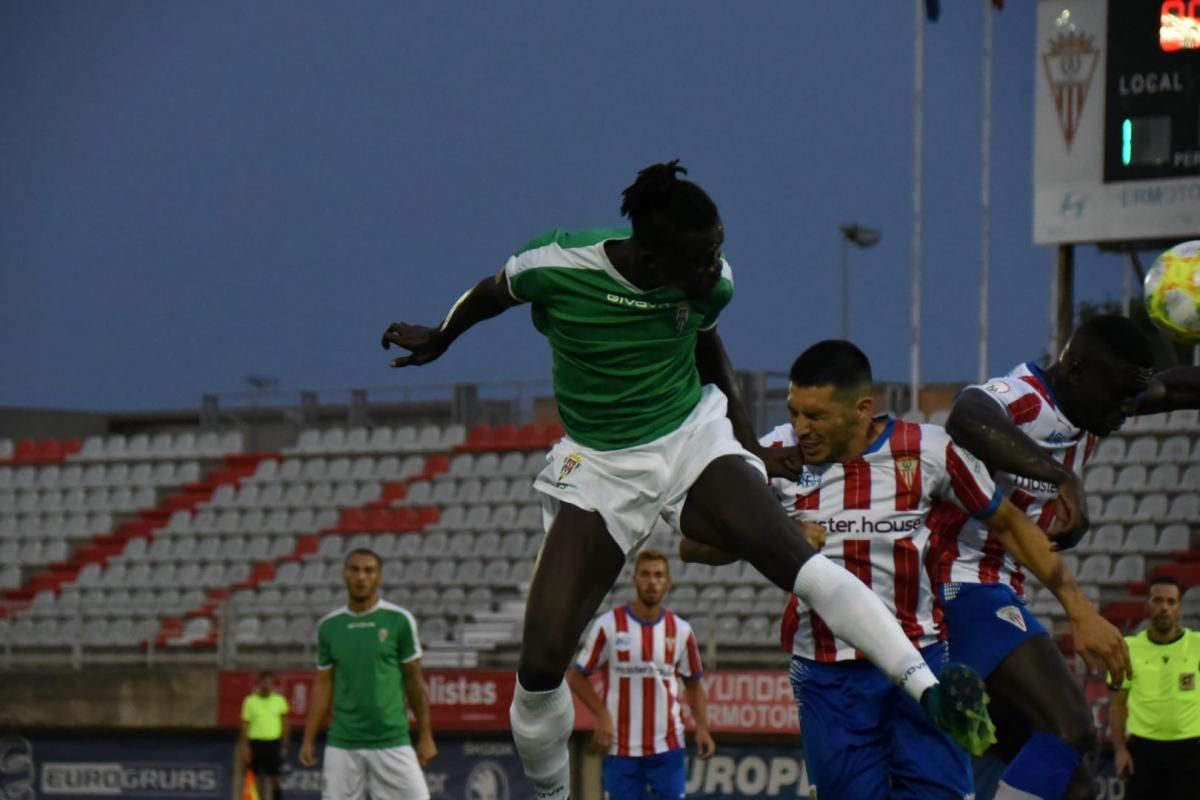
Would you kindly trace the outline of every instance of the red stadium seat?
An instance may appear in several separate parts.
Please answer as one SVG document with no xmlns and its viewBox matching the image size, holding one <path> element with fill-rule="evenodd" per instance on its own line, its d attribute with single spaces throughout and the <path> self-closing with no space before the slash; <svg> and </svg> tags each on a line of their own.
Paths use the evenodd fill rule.
<svg viewBox="0 0 1200 800">
<path fill-rule="evenodd" d="M 391 509 L 391 527 L 388 529 L 403 533 L 412 533 L 420 530 L 422 525 L 417 511 L 408 507 L 402 507 Z"/>
<path fill-rule="evenodd" d="M 502 450 L 516 449 L 520 447 L 519 432 L 517 426 L 511 423 L 505 423 L 496 428 L 494 434 L 494 439 L 492 447 L 487 449 Z"/>
<path fill-rule="evenodd" d="M 393 517 L 392 509 L 385 507 L 377 507 L 367 511 L 365 517 L 366 529 L 372 532 L 380 533 L 387 532 L 392 530 Z"/>
<path fill-rule="evenodd" d="M 366 516 L 362 510 L 357 508 L 349 508 L 342 511 L 336 530 L 341 533 L 353 533 L 367 530 L 368 529 Z"/>
<path fill-rule="evenodd" d="M 548 449 L 560 440 L 566 434 L 560 423 L 553 422 L 546 425 L 543 434 L 543 447 Z"/>
<path fill-rule="evenodd" d="M 518 435 L 518 448 L 524 450 L 531 450 L 544 449 L 544 430 L 536 423 L 528 423 L 520 428 Z"/>
<path fill-rule="evenodd" d="M 69 437 L 62 441 L 64 456 L 72 456 L 80 452 L 82 448 L 82 441 L 80 437 Z"/>
<path fill-rule="evenodd" d="M 407 496 L 407 484 L 403 482 L 390 482 L 384 484 L 382 489 L 381 500 L 386 504 L 396 501 L 401 501 Z"/>
<path fill-rule="evenodd" d="M 448 455 L 442 454 L 435 454 L 426 457 L 424 468 L 419 475 L 413 477 L 430 480 L 448 471 L 450 460 Z"/>
<path fill-rule="evenodd" d="M 40 460 L 40 445 L 36 439 L 27 437 L 18 440 L 15 446 L 13 456 L 13 461 L 24 462 L 28 462 Z"/>
<path fill-rule="evenodd" d="M 484 451 L 494 449 L 494 432 L 491 426 L 485 423 L 480 423 L 472 427 L 469 432 L 465 441 L 456 449 L 468 451 Z"/>
<path fill-rule="evenodd" d="M 427 506 L 416 509 L 418 523 L 421 528 L 437 523 L 440 518 L 440 509 L 434 506 Z"/>
</svg>

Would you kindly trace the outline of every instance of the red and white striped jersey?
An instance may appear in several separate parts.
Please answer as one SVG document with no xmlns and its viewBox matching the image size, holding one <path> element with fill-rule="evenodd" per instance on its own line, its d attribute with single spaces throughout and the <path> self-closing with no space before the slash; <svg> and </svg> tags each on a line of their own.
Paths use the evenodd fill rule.
<svg viewBox="0 0 1200 800">
<path fill-rule="evenodd" d="M 928 545 L 930 537 L 929 516 L 942 504 L 983 518 L 992 515 L 1000 502 L 1000 495 L 985 467 L 972 455 L 954 445 L 943 428 L 889 419 L 886 428 L 861 457 L 840 462 L 805 466 L 797 482 L 774 478 L 772 485 L 792 518 L 818 523 L 826 529 L 827 538 L 822 553 L 857 576 L 891 608 L 904 631 L 918 648 L 932 644 L 940 638 L 934 608 Z M 783 618 L 782 641 L 795 655 L 824 663 L 862 658 L 862 654 L 834 636 L 820 615 L 802 605 L 793 595 Z M 763 446 L 792 446 L 799 442 L 791 426 L 783 424 L 761 439 Z"/>
<path fill-rule="evenodd" d="M 1034 441 L 1051 452 L 1054 458 L 1079 475 L 1098 439 L 1073 425 L 1060 410 L 1041 370 L 1032 362 L 1017 367 L 1007 375 L 970 388 L 978 388 L 1004 408 L 1010 420 Z M 1024 573 L 1013 557 L 1006 552 L 996 535 L 980 522 L 959 514 L 947 512 L 939 515 L 934 524 L 934 547 L 937 552 L 936 580 L 940 583 L 1008 583 L 1019 595 L 1023 593 Z M 1010 501 L 1034 520 L 1044 530 L 1049 530 L 1055 515 L 1056 485 L 998 471 L 995 475 L 996 484 Z"/>
<path fill-rule="evenodd" d="M 679 706 L 677 674 L 688 681 L 701 679 L 703 673 L 696 636 L 690 624 L 669 610 L 664 610 L 657 621 L 647 622 L 637 618 L 628 606 L 620 606 L 601 615 L 593 622 L 575 667 L 587 676 L 600 668 L 606 668 L 605 702 L 614 722 L 614 735 L 610 753 L 619 756 L 639 757 L 655 755 L 683 748 L 685 744 L 683 724 Z"/>
</svg>

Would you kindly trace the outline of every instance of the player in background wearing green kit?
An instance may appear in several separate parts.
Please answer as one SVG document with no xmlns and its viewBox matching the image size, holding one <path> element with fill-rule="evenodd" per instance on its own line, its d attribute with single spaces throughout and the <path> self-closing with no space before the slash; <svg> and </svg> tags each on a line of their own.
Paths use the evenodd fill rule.
<svg viewBox="0 0 1200 800">
<path fill-rule="evenodd" d="M 333 717 L 325 747 L 323 800 L 364 800 L 368 797 L 402 800 L 429 800 L 430 794 L 421 769 L 436 756 L 420 663 L 421 649 L 415 621 L 409 611 L 380 599 L 378 591 L 382 578 L 382 560 L 373 551 L 359 548 L 349 553 L 344 563 L 343 576 L 348 592 L 347 605 L 326 615 L 318 623 L 317 677 L 314 683 L 299 761 L 309 768 L 316 765 L 315 739 L 332 703 Z M 414 751 L 405 706 L 406 700 L 416 719 L 419 737 Z"/>
<path fill-rule="evenodd" d="M 815 552 L 795 531 L 767 484 L 767 474 L 796 478 L 800 464 L 795 450 L 762 448 L 738 395 L 735 376 L 716 330 L 718 316 L 733 294 L 732 273 L 721 252 L 725 232 L 715 204 L 699 186 L 677 176 L 687 172 L 674 161 L 646 167 L 623 193 L 622 211 L 632 230 L 555 231 L 534 240 L 458 299 L 438 328 L 393 322 L 381 341 L 410 351 L 390 362 L 393 367 L 427 364 L 442 355 L 455 339 L 477 323 L 528 301 L 534 325 L 551 343 L 555 394 L 566 435 L 552 450 L 534 486 L 543 496 L 547 532 L 529 590 L 515 694 L 509 711 L 514 740 L 537 800 L 563 800 L 571 794 L 567 740 L 573 725 L 573 705 L 563 679 L 580 637 L 630 554 L 644 542 L 659 515 L 691 537 L 739 556 L 822 615 L 834 633 L 857 648 L 921 704 L 943 728 L 967 742 L 986 713 L 982 682 L 970 671 L 952 670 L 941 685 L 881 601 L 853 575 Z"/>
</svg>

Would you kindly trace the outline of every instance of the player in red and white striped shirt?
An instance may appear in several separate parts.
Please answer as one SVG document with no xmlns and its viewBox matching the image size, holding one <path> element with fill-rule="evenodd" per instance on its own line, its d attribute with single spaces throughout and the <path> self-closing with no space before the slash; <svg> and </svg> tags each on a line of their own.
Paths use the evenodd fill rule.
<svg viewBox="0 0 1200 800">
<path fill-rule="evenodd" d="M 1058 550 L 1073 545 L 1087 528 L 1080 475 L 1099 437 L 1117 430 L 1128 415 L 1194 406 L 1200 399 L 1196 392 L 1198 370 L 1184 367 L 1153 376 L 1151 345 L 1136 324 L 1123 317 L 1101 315 L 1078 327 L 1055 364 L 1043 371 L 1031 362 L 959 394 L 946 425 L 952 437 L 990 465 L 1007 497 L 1056 542 Z M 1000 722 L 997 755 L 1007 762 L 997 796 L 1084 798 L 1094 796 L 1094 767 L 1089 761 L 1097 743 L 1090 708 L 1078 683 L 1042 625 L 1026 610 L 1022 596 L 1023 568 L 992 529 L 948 513 L 935 522 L 938 591 L 945 600 L 945 619 L 953 659 L 964 661 L 986 677 L 990 697 L 1008 713 Z M 1073 577 L 1064 569 L 1041 578 L 1063 604 L 1072 625 L 1075 647 L 1094 670 L 1102 658 L 1114 676 L 1128 667 L 1128 652 L 1114 640 L 1120 633 L 1097 616 L 1093 607 L 1076 589 Z"/>
<path fill-rule="evenodd" d="M 924 568 L 930 531 L 941 512 L 980 517 L 1041 576 L 1061 567 L 1040 530 L 1011 503 L 1002 498 L 980 460 L 953 444 L 941 428 L 909 424 L 873 414 L 870 364 L 850 342 L 826 341 L 811 347 L 792 364 L 788 401 L 792 424 L 776 430 L 771 444 L 799 443 L 806 465 L 797 483 L 775 483 L 777 492 L 795 519 L 820 525 L 827 531 L 824 552 L 874 587 L 934 669 L 946 662 L 945 647 L 935 643 L 934 616 L 929 580 Z M 793 654 L 792 676 L 801 713 L 809 775 L 823 795 L 869 799 L 899 796 L 961 798 L 971 791 L 970 765 L 907 696 L 897 692 L 879 672 L 828 635 L 819 616 L 793 605 L 789 607 L 787 634 Z"/>
<path fill-rule="evenodd" d="M 689 623 L 661 605 L 670 586 L 669 564 L 663 552 L 646 548 L 637 555 L 634 578 L 636 601 L 604 612 L 594 621 L 574 669 L 568 672 L 567 680 L 573 692 L 596 716 L 595 743 L 607 751 L 603 771 L 604 793 L 608 800 L 642 800 L 647 785 L 653 788 L 658 798 L 683 798 L 686 780 L 684 754 L 685 743 L 676 676 L 682 677 L 695 726 L 699 758 L 708 759 L 716 749 L 707 724 L 706 698 L 701 678 L 703 673 L 696 636 Z M 606 680 L 605 697 L 602 701 L 587 677 L 604 668 Z"/>
</svg>

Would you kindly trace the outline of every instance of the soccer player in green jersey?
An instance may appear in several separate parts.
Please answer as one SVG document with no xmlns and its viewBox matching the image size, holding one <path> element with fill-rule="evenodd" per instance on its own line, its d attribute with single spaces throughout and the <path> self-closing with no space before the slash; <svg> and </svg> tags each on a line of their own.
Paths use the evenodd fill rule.
<svg viewBox="0 0 1200 800">
<path fill-rule="evenodd" d="M 573 724 L 573 707 L 563 677 L 582 633 L 630 554 L 644 542 L 658 516 L 706 544 L 734 553 L 819 613 L 838 636 L 860 650 L 952 732 L 967 729 L 985 710 L 981 681 L 945 692 L 882 602 L 853 575 L 815 552 L 793 529 L 766 482 L 767 474 L 796 477 L 799 465 L 795 451 L 762 449 L 737 393 L 735 377 L 716 330 L 718 316 L 733 294 L 732 273 L 721 252 L 725 232 L 715 204 L 699 186 L 678 176 L 687 172 L 674 161 L 646 167 L 623 193 L 622 211 L 632 230 L 555 231 L 534 240 L 510 258 L 500 273 L 485 278 L 459 298 L 438 328 L 398 322 L 388 326 L 381 343 L 410 351 L 390 362 L 393 367 L 427 364 L 440 356 L 466 329 L 528 301 L 534 325 L 552 345 L 554 389 L 566 435 L 552 450 L 535 486 L 542 494 L 548 530 L 529 591 L 515 693 L 510 712 L 514 740 L 538 800 L 564 800 L 571 790 L 567 740 Z"/>
<path fill-rule="evenodd" d="M 343 575 L 349 594 L 347 605 L 326 615 L 318 623 L 317 677 L 313 688 L 300 756 L 301 763 L 310 767 L 316 765 L 315 738 L 332 704 L 333 716 L 324 754 L 324 800 L 364 800 L 368 797 L 428 800 L 430 796 L 421 768 L 436 756 L 420 664 L 421 648 L 414 618 L 407 610 L 382 600 L 378 593 L 382 575 L 382 560 L 370 549 L 355 549 L 345 559 Z M 413 749 L 405 706 L 406 700 L 416 719 L 419 740 Z"/>
</svg>

